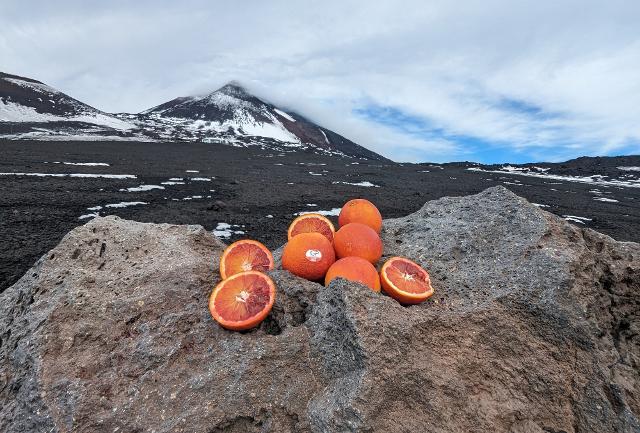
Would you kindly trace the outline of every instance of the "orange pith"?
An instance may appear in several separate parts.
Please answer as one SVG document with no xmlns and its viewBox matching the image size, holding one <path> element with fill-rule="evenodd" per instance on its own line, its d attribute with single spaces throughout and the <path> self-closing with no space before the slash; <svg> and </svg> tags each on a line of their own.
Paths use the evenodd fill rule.
<svg viewBox="0 0 640 433">
<path fill-rule="evenodd" d="M 368 226 L 360 223 L 350 223 L 340 228 L 336 233 L 334 237 L 334 245 L 337 257 L 341 258 L 355 256 L 363 258 L 374 264 L 378 262 L 383 252 L 383 245 L 378 233 Z"/>
<path fill-rule="evenodd" d="M 270 251 L 261 243 L 257 241 L 247 239 L 238 241 L 233 243 L 226 248 L 220 260 L 220 273 L 222 278 L 225 279 L 233 275 L 238 273 L 252 270 L 264 272 L 273 269 L 274 265 L 273 257 Z"/>
<path fill-rule="evenodd" d="M 401 257 L 393 257 L 384 264 L 381 270 L 380 275 L 382 287 L 386 293 L 400 302 L 406 304 L 416 304 L 422 302 L 430 297 L 433 293 L 433 289 L 428 272 L 412 261 Z"/>
<path fill-rule="evenodd" d="M 366 199 L 354 199 L 347 202 L 342 208 L 338 219 L 340 227 L 344 226 L 350 223 L 361 223 L 370 227 L 378 233 L 381 231 L 382 223 L 382 217 L 379 211 L 375 205 Z"/>
<path fill-rule="evenodd" d="M 248 271 L 236 274 L 221 282 L 214 289 L 209 300 L 209 308 L 213 318 L 224 328 L 232 330 L 245 330 L 255 327 L 265 319 L 271 310 L 275 299 L 275 286 L 272 280 L 266 275 L 257 271 Z"/>
<path fill-rule="evenodd" d="M 329 284 L 333 279 L 340 277 L 352 281 L 357 281 L 367 286 L 376 292 L 380 292 L 380 282 L 378 274 L 375 268 L 371 263 L 364 259 L 359 257 L 345 257 L 335 262 L 329 269 L 325 277 L 325 286 Z"/>
<path fill-rule="evenodd" d="M 319 214 L 306 214 L 298 217 L 290 224 L 288 231 L 288 240 L 299 234 L 313 232 L 322 234 L 332 243 L 335 231 L 334 226 L 330 220 Z"/>
<path fill-rule="evenodd" d="M 282 258 L 282 267 L 297 276 L 311 280 L 318 280 L 324 277 L 328 269 L 335 262 L 335 254 L 332 243 L 323 235 L 319 233 L 301 233 L 290 239 L 283 249 Z"/>
</svg>

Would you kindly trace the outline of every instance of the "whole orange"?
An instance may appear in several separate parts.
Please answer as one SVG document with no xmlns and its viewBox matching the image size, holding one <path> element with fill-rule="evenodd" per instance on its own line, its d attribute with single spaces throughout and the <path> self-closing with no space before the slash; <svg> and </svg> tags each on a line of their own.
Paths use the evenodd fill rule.
<svg viewBox="0 0 640 433">
<path fill-rule="evenodd" d="M 379 260 L 382 255 L 383 247 L 382 242 L 379 236 L 373 229 L 366 225 L 359 223 L 350 223 L 340 228 L 336 233 L 334 237 L 334 245 L 337 257 L 342 258 L 352 256 L 360 257 L 374 264 Z"/>
<path fill-rule="evenodd" d="M 301 233 L 291 238 L 284 248 L 282 255 L 282 264 L 283 268 L 300 277 L 311 280 L 319 280 L 323 278 L 329 268 L 335 261 L 335 254 L 332 243 L 321 233 L 308 232 L 310 233 Z"/>
<path fill-rule="evenodd" d="M 370 227 L 378 233 L 381 231 L 382 223 L 382 217 L 379 211 L 375 205 L 366 199 L 354 199 L 347 202 L 343 207 L 339 215 L 338 222 L 341 227 L 351 223 L 361 223 Z"/>
<path fill-rule="evenodd" d="M 352 256 L 337 260 L 329 269 L 325 277 L 325 286 L 329 284 L 333 279 L 340 277 L 352 281 L 357 281 L 369 287 L 374 291 L 379 292 L 381 289 L 379 276 L 374 266 L 368 261 L 359 257 Z"/>
</svg>

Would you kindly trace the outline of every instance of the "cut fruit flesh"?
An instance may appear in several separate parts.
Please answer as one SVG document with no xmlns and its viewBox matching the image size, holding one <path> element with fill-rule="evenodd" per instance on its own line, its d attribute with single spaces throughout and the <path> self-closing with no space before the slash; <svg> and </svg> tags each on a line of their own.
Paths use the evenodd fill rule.
<svg viewBox="0 0 640 433">
<path fill-rule="evenodd" d="M 330 220 L 319 214 L 306 214 L 296 218 L 291 224 L 288 230 L 288 240 L 299 234 L 313 232 L 322 234 L 332 243 L 335 231 L 335 228 Z"/>
<path fill-rule="evenodd" d="M 386 293 L 403 303 L 418 303 L 423 301 L 430 297 L 433 293 L 429 275 L 425 270 L 415 263 L 407 259 L 399 257 L 395 257 L 388 260 L 383 266 L 381 270 L 381 283 Z"/>
<path fill-rule="evenodd" d="M 274 261 L 271 253 L 261 242 L 250 240 L 240 240 L 230 245 L 224 252 L 220 261 L 220 273 L 222 278 L 225 279 L 233 275 L 238 273 L 252 270 L 264 272 L 273 269 Z"/>
<path fill-rule="evenodd" d="M 213 318 L 225 328 L 233 330 L 245 330 L 256 326 L 262 322 L 270 312 L 275 300 L 275 286 L 272 280 L 266 275 L 257 271 L 249 271 L 236 274 L 219 283 L 213 291 L 209 300 L 209 308 Z"/>
</svg>

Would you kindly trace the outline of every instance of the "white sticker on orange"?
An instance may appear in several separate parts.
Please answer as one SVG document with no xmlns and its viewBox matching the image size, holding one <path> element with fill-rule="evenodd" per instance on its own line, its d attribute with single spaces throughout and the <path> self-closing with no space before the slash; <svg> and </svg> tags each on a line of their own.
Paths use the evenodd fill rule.
<svg viewBox="0 0 640 433">
<path fill-rule="evenodd" d="M 313 249 L 310 249 L 306 251 L 305 255 L 308 260 L 312 262 L 317 262 L 321 260 L 322 259 L 322 255 L 321 251 Z"/>
</svg>

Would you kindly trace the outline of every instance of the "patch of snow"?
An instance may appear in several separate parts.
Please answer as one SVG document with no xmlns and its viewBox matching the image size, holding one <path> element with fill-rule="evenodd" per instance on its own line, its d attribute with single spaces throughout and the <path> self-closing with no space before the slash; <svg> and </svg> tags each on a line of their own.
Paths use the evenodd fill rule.
<svg viewBox="0 0 640 433">
<path fill-rule="evenodd" d="M 120 191 L 133 192 L 139 192 L 148 191 L 156 189 L 164 190 L 165 189 L 163 186 L 157 185 L 139 185 L 141 186 L 127 188 L 125 189 L 120 189 Z"/>
<path fill-rule="evenodd" d="M 307 203 L 306 206 L 311 207 L 316 207 L 319 205 L 312 203 Z"/>
<path fill-rule="evenodd" d="M 47 113 L 39 113 L 32 107 L 26 106 L 10 101 L 5 101 L 0 98 L 0 121 L 19 122 L 54 122 L 58 121 L 67 122 L 81 122 L 104 126 L 120 130 L 128 130 L 136 127 L 135 125 L 121 120 L 115 117 L 98 112 L 87 113 L 79 115 L 65 116 L 59 116 Z"/>
<path fill-rule="evenodd" d="M 100 113 L 95 114 L 85 114 L 62 119 L 70 121 L 79 122 L 83 122 L 109 127 L 114 129 L 123 130 L 127 130 L 131 129 L 136 128 L 136 125 L 128 122 L 123 121 L 115 117 Z"/>
<path fill-rule="evenodd" d="M 158 141 L 148 137 L 134 136 L 98 135 L 92 135 L 88 133 L 84 134 L 71 134 L 61 131 L 55 130 L 39 129 L 41 130 L 24 133 L 8 134 L 0 134 L 0 138 L 12 140 L 27 140 L 25 139 L 44 141 L 99 141 L 103 142 L 108 141 L 122 141 L 153 142 Z"/>
<path fill-rule="evenodd" d="M 201 177 L 194 177 L 189 179 L 189 180 L 194 181 L 203 181 L 210 182 L 211 180 L 211 178 Z"/>
<path fill-rule="evenodd" d="M 640 167 L 634 166 L 620 166 L 615 168 L 622 171 L 627 171 L 640 172 Z"/>
<path fill-rule="evenodd" d="M 343 184 L 356 186 L 367 187 L 381 187 L 378 185 L 376 185 L 368 181 L 364 181 L 355 183 L 349 182 L 339 181 L 335 181 L 331 183 L 334 184 Z"/>
<path fill-rule="evenodd" d="M 569 215 L 563 215 L 563 218 L 568 221 L 574 222 L 582 224 L 586 224 L 584 223 L 593 220 L 590 218 L 577 216 Z"/>
<path fill-rule="evenodd" d="M 274 111 L 283 117 L 292 122 L 296 122 L 296 120 L 288 114 L 276 108 L 274 108 Z"/>
<path fill-rule="evenodd" d="M 65 162 L 51 162 L 54 164 L 60 164 L 78 166 L 110 166 L 110 164 L 106 163 L 90 163 L 92 162 L 85 163 Z"/>
<path fill-rule="evenodd" d="M 534 203 L 530 203 L 533 204 L 535 206 L 542 208 L 548 208 L 551 206 L 542 204 Z"/>
<path fill-rule="evenodd" d="M 102 206 L 101 206 L 97 205 L 99 206 L 95 206 L 93 207 L 87 208 L 87 210 L 94 211 L 98 211 L 102 209 Z"/>
<path fill-rule="evenodd" d="M 278 122 L 277 124 L 265 123 L 245 123 L 241 125 L 241 130 L 246 134 L 244 135 L 266 137 L 285 142 L 299 142 L 298 137 L 291 133 Z"/>
<path fill-rule="evenodd" d="M 220 222 L 213 231 L 213 235 L 222 238 L 228 238 L 235 234 L 244 234 L 244 231 L 239 230 L 235 230 L 232 228 L 239 227 L 238 225 L 232 225 L 224 222 Z"/>
<path fill-rule="evenodd" d="M 294 214 L 296 216 L 308 214 L 319 214 L 325 216 L 337 216 L 340 214 L 341 208 L 334 208 L 330 210 L 323 210 L 305 211 L 301 211 Z"/>
<path fill-rule="evenodd" d="M 321 173 L 314 173 L 316 172 L 309 171 L 308 173 L 313 176 L 323 176 L 323 174 Z"/>
<path fill-rule="evenodd" d="M 269 214 L 270 215 L 266 215 L 266 218 L 273 218 L 273 215 Z"/>
<path fill-rule="evenodd" d="M 107 208 L 123 208 L 131 206 L 143 205 L 147 205 L 149 203 L 145 202 L 136 201 L 132 202 L 121 202 L 113 204 L 108 204 L 103 207 Z"/>
<path fill-rule="evenodd" d="M 164 181 L 166 182 L 161 182 L 162 185 L 184 185 L 185 183 L 186 182 L 174 181 Z"/>
<path fill-rule="evenodd" d="M 199 170 L 185 170 L 186 173 L 199 173 Z"/>
<path fill-rule="evenodd" d="M 82 215 L 77 219 L 81 220 L 91 218 L 95 218 L 101 216 L 97 213 L 89 213 L 91 214 L 86 214 Z"/>
<path fill-rule="evenodd" d="M 53 88 L 49 86 L 42 83 L 37 83 L 16 78 L 4 78 L 4 80 L 20 86 L 24 88 L 30 89 L 40 93 L 59 94 L 60 92 Z"/>
<path fill-rule="evenodd" d="M 594 199 L 595 201 L 606 202 L 615 203 L 619 202 L 618 200 L 614 199 L 612 199 L 604 197 L 595 197 Z"/>
<path fill-rule="evenodd" d="M 98 174 L 76 173 L 37 173 L 15 172 L 8 172 L 4 173 L 0 173 L 0 176 L 24 176 L 47 177 L 61 177 L 84 178 L 95 178 L 118 179 L 135 179 L 138 177 L 134 175 Z"/>
<path fill-rule="evenodd" d="M 325 142 L 328 144 L 330 144 L 330 143 L 326 134 L 323 130 L 320 129 L 320 131 L 324 137 Z"/>
<path fill-rule="evenodd" d="M 548 179 L 570 182 L 591 184 L 596 185 L 603 185 L 625 187 L 640 188 L 640 179 L 626 180 L 610 179 L 612 180 L 605 180 L 603 175 L 580 176 L 558 175 L 527 171 L 521 168 L 507 166 L 500 170 L 488 170 L 475 167 L 467 168 L 467 170 L 472 171 L 515 175 Z"/>
</svg>

